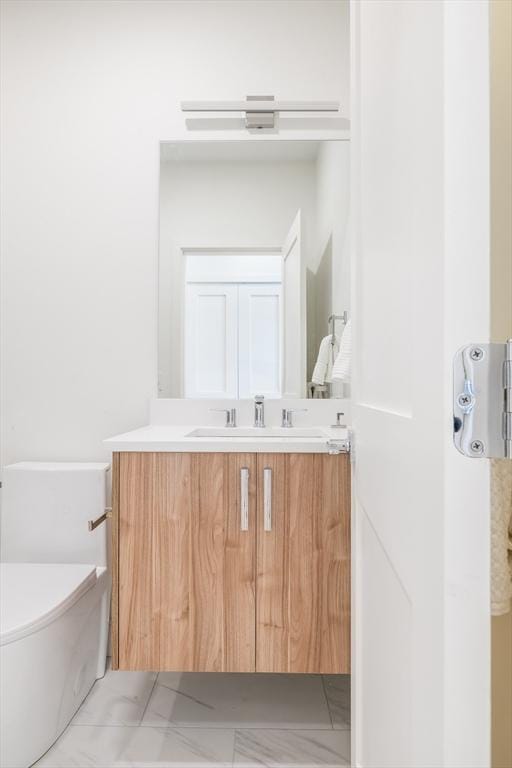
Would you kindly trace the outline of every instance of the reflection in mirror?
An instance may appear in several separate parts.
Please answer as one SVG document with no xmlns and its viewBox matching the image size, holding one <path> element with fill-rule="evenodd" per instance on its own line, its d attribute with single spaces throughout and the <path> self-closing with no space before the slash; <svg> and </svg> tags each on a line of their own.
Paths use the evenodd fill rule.
<svg viewBox="0 0 512 768">
<path fill-rule="evenodd" d="M 257 393 L 269 397 L 346 397 L 351 368 L 338 352 L 345 326 L 344 313 L 349 311 L 348 197 L 349 183 L 349 149 L 347 141 L 294 141 L 265 139 L 238 141 L 200 141 L 161 143 L 160 173 L 159 332 L 159 396 L 195 398 L 253 398 Z"/>
</svg>

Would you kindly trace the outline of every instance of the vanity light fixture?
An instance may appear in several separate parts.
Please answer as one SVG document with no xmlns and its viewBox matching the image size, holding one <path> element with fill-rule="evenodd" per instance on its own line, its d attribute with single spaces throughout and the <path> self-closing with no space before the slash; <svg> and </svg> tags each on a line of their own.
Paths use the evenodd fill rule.
<svg viewBox="0 0 512 768">
<path fill-rule="evenodd" d="M 275 127 L 275 114 L 281 112 L 338 112 L 340 107 L 339 102 L 295 101 L 275 101 L 275 97 L 271 95 L 251 95 L 240 101 L 185 101 L 181 103 L 181 111 L 186 112 L 245 112 L 246 129 L 271 129 Z"/>
</svg>

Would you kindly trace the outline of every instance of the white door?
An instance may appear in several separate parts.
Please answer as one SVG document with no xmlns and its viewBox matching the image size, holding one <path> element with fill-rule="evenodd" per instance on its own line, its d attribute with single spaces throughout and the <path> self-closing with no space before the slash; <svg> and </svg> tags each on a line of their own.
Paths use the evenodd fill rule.
<svg viewBox="0 0 512 768">
<path fill-rule="evenodd" d="M 461 457 L 452 445 L 451 363 L 455 351 L 465 343 L 488 340 L 489 245 L 488 4 L 481 0 L 356 1 L 351 6 L 354 99 L 352 117 L 355 233 L 353 422 L 355 438 L 354 463 L 354 717 L 353 764 L 366 768 L 481 768 L 489 766 L 489 525 L 487 461 Z"/>
<path fill-rule="evenodd" d="M 301 253 L 301 214 L 299 210 L 292 224 L 282 247 L 283 267 L 283 319 L 284 329 L 283 380 L 283 397 L 306 397 L 306 324 L 304 271 Z"/>
<path fill-rule="evenodd" d="M 237 286 L 232 284 L 186 284 L 185 333 L 185 398 L 237 398 L 238 392 L 237 368 L 238 364 L 238 301 Z"/>
<path fill-rule="evenodd" d="M 281 348 L 282 344 L 281 333 L 281 284 L 244 284 L 239 286 L 239 398 L 251 398 L 258 394 L 273 398 L 281 398 Z"/>
</svg>

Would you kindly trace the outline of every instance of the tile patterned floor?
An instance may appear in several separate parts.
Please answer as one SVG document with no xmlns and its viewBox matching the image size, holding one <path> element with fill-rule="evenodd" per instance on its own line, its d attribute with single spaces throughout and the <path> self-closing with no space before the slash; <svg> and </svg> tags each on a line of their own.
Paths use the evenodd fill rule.
<svg viewBox="0 0 512 768">
<path fill-rule="evenodd" d="M 188 673 L 133 673 L 108 671 L 105 678 L 97 682 L 70 725 L 53 747 L 35 765 L 40 768 L 235 768 L 337 768 L 350 765 L 350 676 L 202 674 Z"/>
</svg>

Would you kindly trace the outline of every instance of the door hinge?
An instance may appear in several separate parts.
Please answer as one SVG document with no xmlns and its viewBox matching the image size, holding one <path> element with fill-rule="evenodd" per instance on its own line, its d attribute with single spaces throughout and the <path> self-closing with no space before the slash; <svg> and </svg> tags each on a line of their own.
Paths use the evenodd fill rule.
<svg viewBox="0 0 512 768">
<path fill-rule="evenodd" d="M 512 338 L 505 343 L 471 344 L 460 349 L 456 354 L 454 360 L 454 376 L 453 429 L 455 446 L 463 455 L 475 458 L 512 458 Z"/>
</svg>

